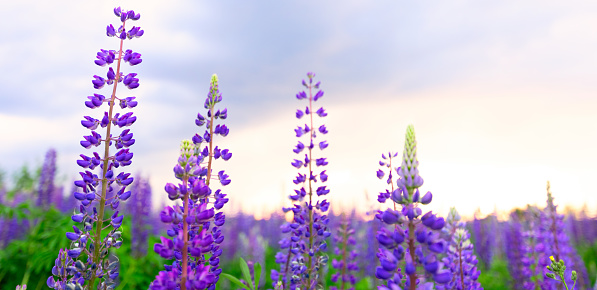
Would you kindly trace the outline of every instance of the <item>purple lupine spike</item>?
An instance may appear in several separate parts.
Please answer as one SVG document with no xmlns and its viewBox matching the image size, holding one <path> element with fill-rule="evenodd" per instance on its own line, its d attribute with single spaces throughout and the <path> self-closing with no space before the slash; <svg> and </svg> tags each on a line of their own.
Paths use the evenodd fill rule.
<svg viewBox="0 0 597 290">
<path fill-rule="evenodd" d="M 42 167 L 39 181 L 38 194 L 36 205 L 41 206 L 45 208 L 49 207 L 50 204 L 54 198 L 55 189 L 54 180 L 56 172 L 56 150 L 52 149 L 49 149 L 46 154 L 44 163 Z"/>
<path fill-rule="evenodd" d="M 151 214 L 152 198 L 152 192 L 148 180 L 144 178 L 138 178 L 133 185 L 131 191 L 128 191 L 121 194 L 121 200 L 130 195 L 131 200 L 127 204 L 127 213 L 129 213 L 131 217 L 131 250 L 133 257 L 139 258 L 145 256 L 147 253 L 147 243 L 149 235 L 149 230 L 148 228 L 151 222 L 148 216 Z"/>
<path fill-rule="evenodd" d="M 536 229 L 538 255 L 537 260 L 537 268 L 541 270 L 541 278 L 540 285 L 542 289 L 555 289 L 560 286 L 558 281 L 546 277 L 547 272 L 546 268 L 550 263 L 549 257 L 553 256 L 557 261 L 562 260 L 566 260 L 566 270 L 564 274 L 566 280 L 566 284 L 571 285 L 576 282 L 578 289 L 586 289 L 590 288 L 590 284 L 586 268 L 573 247 L 568 236 L 565 232 L 564 221 L 564 215 L 558 213 L 550 188 L 549 182 L 547 182 L 547 205 L 545 209 L 539 212 L 539 225 Z M 576 271 L 578 275 L 578 281 L 572 281 L 571 276 L 572 269 Z"/>
<path fill-rule="evenodd" d="M 130 130 L 120 133 L 113 126 L 122 127 L 132 125 L 137 119 L 129 112 L 116 113 L 114 109 L 116 102 L 120 102 L 122 109 L 137 106 L 134 97 L 116 97 L 117 85 L 125 79 L 124 85 L 135 89 L 138 85 L 137 73 L 128 73 L 125 78 L 120 65 L 126 52 L 122 50 L 124 38 L 120 37 L 120 50 L 101 50 L 97 54 L 95 62 L 98 66 L 115 65 L 116 70 L 111 66 L 107 68 L 106 78 L 97 75 L 93 77 L 92 84 L 95 89 L 100 89 L 105 86 L 112 86 L 112 95 L 107 98 L 98 94 L 89 97 L 85 104 L 88 108 L 95 109 L 107 103 L 108 107 L 100 120 L 86 115 L 80 124 L 92 131 L 79 144 L 88 149 L 102 145 L 106 156 L 100 157 L 99 152 L 93 152 L 92 156 L 88 154 L 82 154 L 76 163 L 84 169 L 80 173 L 81 179 L 74 182 L 77 189 L 73 192 L 75 199 L 80 202 L 79 210 L 72 214 L 72 220 L 82 224 L 76 227 L 78 238 L 72 241 L 71 248 L 65 252 L 73 261 L 72 271 L 48 279 L 48 286 L 55 289 L 74 289 L 83 285 L 97 285 L 102 289 L 115 287 L 118 275 L 117 261 L 106 259 L 110 250 L 119 248 L 123 242 L 119 229 L 125 216 L 119 215 L 117 209 L 121 201 L 127 200 L 130 194 L 125 188 L 134 180 L 129 173 L 115 171 L 118 167 L 131 165 L 133 154 L 127 147 L 134 143 Z M 122 24 L 117 32 L 112 24 L 107 27 L 107 35 L 111 37 L 124 30 L 127 19 L 139 19 L 134 12 L 118 8 L 113 11 L 120 17 Z M 128 59 L 136 63 L 140 63 L 140 54 L 130 51 Z M 121 150 L 115 154 L 109 150 L 112 145 Z M 100 128 L 105 128 L 106 133 L 97 133 Z M 98 173 L 91 172 L 96 168 L 100 169 Z M 68 238 L 76 238 L 71 233 Z M 113 211 L 111 215 L 107 206 Z M 134 17 L 128 17 L 132 12 Z"/>
<path fill-rule="evenodd" d="M 512 282 L 511 289 L 521 289 L 530 283 L 532 283 L 529 276 L 525 276 L 525 273 L 529 273 L 529 263 L 525 261 L 528 253 L 528 247 L 526 244 L 523 234 L 523 229 L 520 220 L 521 218 L 519 213 L 515 211 L 511 213 L 509 222 L 504 232 L 505 238 L 505 250 L 508 263 L 508 268 L 513 281 Z"/>
<path fill-rule="evenodd" d="M 210 91 L 203 106 L 208 110 L 206 118 L 199 114 L 195 123 L 200 127 L 206 124 L 206 130 L 202 138 L 193 137 L 193 140 L 183 140 L 181 147 L 181 153 L 174 170 L 175 175 L 182 183 L 177 186 L 168 183 L 165 188 L 170 200 L 182 200 L 182 206 L 166 207 L 159 216 L 164 223 L 171 224 L 171 228 L 167 231 L 168 237 L 161 237 L 162 243 L 154 245 L 154 252 L 167 259 L 175 258 L 177 260 L 171 265 L 165 265 L 165 271 L 160 272 L 150 286 L 150 289 L 215 289 L 215 285 L 222 271 L 219 267 L 220 257 L 223 253 L 222 244 L 224 237 L 222 230 L 226 218 L 221 209 L 229 200 L 221 189 L 211 190 L 217 186 L 211 181 L 219 180 L 222 187 L 228 185 L 231 181 L 223 169 L 216 174 L 212 163 L 217 159 L 228 160 L 232 157 L 229 150 L 213 146 L 215 134 L 223 137 L 228 136 L 229 129 L 222 124 L 214 125 L 216 118 L 225 119 L 227 113 L 226 109 L 218 114 L 213 107 L 222 100 L 218 85 L 218 76 L 213 75 L 210 84 Z M 202 151 L 201 148 L 203 142 L 207 143 Z M 214 131 L 217 125 L 219 129 L 217 134 Z"/>
<path fill-rule="evenodd" d="M 473 252 L 473 245 L 470 241 L 470 235 L 465 227 L 465 223 L 460 222 L 460 216 L 455 208 L 451 208 L 447 218 L 446 225 L 443 229 L 444 235 L 446 239 L 450 244 L 446 252 L 446 256 L 442 259 L 443 265 L 449 269 L 451 280 L 447 283 L 436 288 L 438 289 L 483 289 L 477 279 L 480 275 L 480 271 L 476 269 L 477 259 Z M 425 257 L 425 268 L 428 269 L 430 268 L 437 269 L 438 265 L 438 260 L 431 256 Z"/>
<path fill-rule="evenodd" d="M 315 182 L 325 183 L 328 178 L 326 171 L 318 168 L 328 165 L 326 158 L 315 158 L 316 134 L 318 130 L 323 134 L 328 134 L 327 128 L 322 123 L 318 128 L 314 121 L 314 116 L 324 117 L 328 115 L 322 109 L 315 114 L 314 104 L 324 93 L 320 90 L 313 96 L 313 75 L 310 71 L 307 75 L 309 79 L 309 84 L 303 80 L 303 85 L 309 90 L 308 94 L 304 90 L 296 95 L 298 100 L 306 99 L 310 102 L 304 111 L 304 117 L 307 117 L 306 124 L 299 126 L 295 129 L 296 137 L 300 138 L 304 136 L 308 138 L 308 143 L 299 142 L 293 152 L 301 154 L 304 149 L 308 150 L 303 160 L 296 159 L 290 164 L 299 170 L 307 171 L 303 173 L 299 172 L 293 182 L 301 188 L 294 191 L 297 194 L 289 196 L 294 205 L 292 209 L 294 219 L 282 226 L 282 232 L 291 234 L 279 240 L 281 251 L 276 254 L 276 261 L 280 266 L 280 270 L 272 270 L 271 275 L 273 282 L 273 287 L 277 287 L 280 282 L 283 289 L 315 289 L 319 279 L 319 269 L 327 264 L 327 259 L 322 253 L 327 247 L 326 239 L 331 235 L 328 228 L 329 219 L 326 213 L 330 207 L 326 199 L 317 200 L 317 196 L 327 195 L 329 191 L 324 185 L 316 187 Z M 326 141 L 320 141 L 319 146 L 321 150 L 327 147 Z M 296 114 L 297 118 L 304 120 L 302 111 L 298 110 Z M 314 170 L 317 164 L 319 175 Z M 290 209 L 284 209 L 285 213 Z"/>
<path fill-rule="evenodd" d="M 357 263 L 357 259 L 358 255 L 356 249 L 356 240 L 354 236 L 355 231 L 351 224 L 351 218 L 349 218 L 343 213 L 342 219 L 338 225 L 338 234 L 334 238 L 336 245 L 334 251 L 335 255 L 339 256 L 340 260 L 333 259 L 332 263 L 332 267 L 338 271 L 332 275 L 331 281 L 340 285 L 330 287 L 329 290 L 337 290 L 354 289 L 357 279 L 355 275 L 359 270 Z"/>
<path fill-rule="evenodd" d="M 475 251 L 481 262 L 483 266 L 483 269 L 488 270 L 491 264 L 493 255 L 493 251 L 495 246 L 495 239 L 491 234 L 496 232 L 495 225 L 495 215 L 491 215 L 482 220 L 477 218 L 476 213 L 473 222 L 473 235 L 475 243 Z"/>
<path fill-rule="evenodd" d="M 440 235 L 440 231 L 445 225 L 444 219 L 430 212 L 423 215 L 419 204 L 427 204 L 431 202 L 431 193 L 427 193 L 421 199 L 418 188 L 424 183 L 418 172 L 418 162 L 416 154 L 416 142 L 413 125 L 408 125 L 406 134 L 405 145 L 401 167 L 395 168 L 393 162 L 398 153 L 388 152 L 387 156 L 382 153 L 382 159 L 379 163 L 383 170 L 376 172 L 378 178 L 384 179 L 386 169 L 388 174 L 387 184 L 391 187 L 384 192 L 379 193 L 377 200 L 383 204 L 388 200 L 392 201 L 387 209 L 378 211 L 376 218 L 387 226 L 379 229 L 376 237 L 380 245 L 380 249 L 377 255 L 381 265 L 376 268 L 375 276 L 379 279 L 384 280 L 385 284 L 378 289 L 407 289 L 414 290 L 418 287 L 436 287 L 440 288 L 450 281 L 449 271 L 442 267 L 437 255 L 445 252 L 447 245 Z M 392 173 L 395 169 L 399 179 L 394 181 Z M 429 282 L 424 278 L 429 277 Z"/>
</svg>

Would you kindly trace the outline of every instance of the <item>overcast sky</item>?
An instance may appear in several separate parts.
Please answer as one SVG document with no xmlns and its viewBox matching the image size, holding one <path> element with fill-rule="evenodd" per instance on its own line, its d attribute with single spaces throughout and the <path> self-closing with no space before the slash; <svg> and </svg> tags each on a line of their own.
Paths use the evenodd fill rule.
<svg viewBox="0 0 597 290">
<path fill-rule="evenodd" d="M 434 200 L 428 208 L 445 215 L 452 205 L 468 217 L 478 208 L 485 214 L 531 204 L 545 205 L 545 182 L 550 179 L 557 204 L 579 208 L 586 202 L 593 211 L 597 208 L 597 167 L 597 2 L 593 1 L 272 1 L 156 1 L 20 1 L 0 2 L 0 168 L 10 173 L 24 164 L 38 166 L 49 147 L 57 149 L 60 174 L 66 185 L 79 174 L 75 161 L 80 153 L 91 154 L 78 143 L 88 131 L 79 124 L 84 114 L 100 118 L 102 112 L 84 107 L 85 97 L 95 92 L 91 83 L 93 75 L 105 75 L 106 69 L 93 64 L 98 49 L 117 49 L 117 39 L 105 37 L 105 25 L 119 23 L 112 11 L 115 5 L 141 13 L 141 19 L 135 23 L 146 31 L 144 37 L 125 42 L 125 47 L 143 54 L 143 63 L 135 67 L 124 66 L 125 72 L 138 72 L 141 86 L 132 92 L 121 87 L 120 93 L 138 97 L 137 121 L 131 128 L 137 141 L 131 149 L 135 154 L 130 170 L 150 177 L 157 199 L 165 198 L 164 183 L 175 181 L 172 172 L 181 139 L 190 139 L 199 129 L 193 124 L 197 112 L 205 113 L 203 106 L 212 73 L 218 73 L 223 100 L 218 106 L 228 107 L 230 135 L 216 141 L 234 154 L 229 163 L 218 162 L 217 169 L 226 169 L 233 182 L 225 189 L 233 201 L 228 209 L 240 209 L 261 215 L 281 208 L 294 188 L 294 128 L 301 124 L 293 115 L 307 104 L 295 98 L 308 71 L 313 71 L 326 94 L 318 103 L 330 113 L 325 119 L 330 147 L 323 152 L 329 161 L 329 197 L 336 211 L 357 206 L 359 211 L 378 207 L 375 196 L 386 187 L 375 177 L 381 152 L 402 151 L 406 126 L 413 123 L 417 135 L 421 177 L 426 181 L 421 190 L 434 192 Z"/>
</svg>

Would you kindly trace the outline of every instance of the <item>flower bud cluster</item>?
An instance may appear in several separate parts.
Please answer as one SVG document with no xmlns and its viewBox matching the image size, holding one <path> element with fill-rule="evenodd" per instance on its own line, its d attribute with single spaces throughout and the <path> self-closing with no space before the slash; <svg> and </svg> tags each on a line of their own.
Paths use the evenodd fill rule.
<svg viewBox="0 0 597 290">
<path fill-rule="evenodd" d="M 576 282 L 578 278 L 577 272 L 573 270 L 570 273 L 570 279 L 574 284 L 569 288 L 565 278 L 566 272 L 566 268 L 564 260 L 558 260 L 556 261 L 554 257 L 550 256 L 551 265 L 546 266 L 547 274 L 546 272 L 545 276 L 556 281 L 559 281 L 565 284 L 566 289 L 572 289 L 576 286 Z M 560 280 L 557 279 L 556 276 L 560 278 Z"/>
<path fill-rule="evenodd" d="M 67 278 L 63 275 L 57 280 L 50 276 L 47 281 L 48 287 L 56 289 L 73 289 L 78 282 L 81 286 L 86 283 L 93 284 L 96 278 L 100 278 L 99 287 L 103 289 L 114 289 L 118 273 L 118 262 L 110 262 L 105 259 L 112 248 L 119 248 L 122 243 L 120 228 L 124 216 L 119 214 L 118 207 L 121 201 L 127 200 L 132 194 L 125 189 L 133 182 L 132 174 L 123 172 L 117 173 L 116 168 L 127 166 L 132 163 L 133 154 L 128 148 L 135 143 L 130 129 L 124 129 L 118 134 L 114 134 L 114 127 L 123 128 L 131 125 L 137 120 L 132 112 L 113 114 L 114 104 L 119 101 L 122 109 L 136 107 L 135 97 L 116 96 L 117 86 L 121 82 L 130 89 L 136 89 L 139 84 L 135 73 L 124 74 L 120 69 L 122 60 L 133 66 L 141 63 L 141 54 L 122 50 L 124 39 L 143 36 L 143 30 L 135 26 L 126 32 L 125 27 L 127 20 L 138 20 L 141 16 L 132 10 L 126 11 L 118 7 L 113 10 L 121 22 L 118 32 L 120 43 L 120 50 L 101 50 L 97 55 L 95 63 L 99 66 L 110 65 L 105 78 L 95 75 L 92 82 L 95 89 L 101 89 L 106 85 L 111 86 L 112 95 L 108 98 L 98 93 L 89 96 L 85 104 L 90 109 L 100 108 L 105 103 L 108 107 L 100 119 L 85 115 L 80 124 L 91 131 L 80 143 L 82 147 L 89 149 L 103 145 L 103 157 L 96 151 L 89 156 L 82 153 L 76 163 L 85 170 L 80 173 L 81 179 L 74 182 L 77 189 L 74 193 L 74 198 L 80 202 L 78 209 L 72 216 L 72 220 L 81 225 L 73 227 L 74 231 L 67 233 L 67 238 L 71 240 L 71 249 L 66 251 L 68 257 L 74 260 L 74 266 L 67 274 L 72 276 Z M 117 36 L 112 24 L 107 27 L 107 36 Z M 104 211 L 107 205 L 114 211 L 108 219 Z M 117 152 L 110 154 L 110 148 L 113 144 Z M 105 129 L 105 134 L 99 133 L 99 128 Z M 101 232 L 107 228 L 111 228 L 107 234 Z M 86 260 L 78 260 L 82 253 Z M 98 167 L 99 173 L 92 172 Z M 111 65 L 116 65 L 116 70 Z"/>
<path fill-rule="evenodd" d="M 223 120 L 227 118 L 227 109 L 215 111 L 214 106 L 223 99 L 219 92 L 217 75 L 211 78 L 210 91 L 205 102 L 205 108 L 208 109 L 207 118 L 199 114 L 195 122 L 199 127 L 206 125 L 206 129 L 203 135 L 196 134 L 192 140 L 186 140 L 182 142 L 178 161 L 173 170 L 176 178 L 183 182 L 176 185 L 169 183 L 164 187 L 170 200 L 180 200 L 183 205 L 167 206 L 160 214 L 161 221 L 172 226 L 167 232 L 168 237 L 161 237 L 161 243 L 155 244 L 154 251 L 165 259 L 175 259 L 174 264 L 165 266 L 165 271 L 160 272 L 149 289 L 178 289 L 215 289 L 215 285 L 222 271 L 219 267 L 220 257 L 223 251 L 221 247 L 224 237 L 221 228 L 225 222 L 225 216 L 221 210 L 228 200 L 219 188 L 213 192 L 211 183 L 212 177 L 219 181 L 222 186 L 228 185 L 231 181 L 228 175 L 223 170 L 213 175 L 213 161 L 219 159 L 226 161 L 230 159 L 232 155 L 228 149 L 213 148 L 213 136 L 218 135 L 225 137 L 230 130 L 223 124 L 215 125 L 215 120 L 219 119 Z M 206 146 L 201 151 L 201 146 L 205 142 Z"/>
<path fill-rule="evenodd" d="M 327 113 L 324 108 L 314 109 L 314 103 L 322 97 L 325 92 L 319 89 L 320 82 L 313 84 L 314 73 L 307 73 L 308 81 L 302 80 L 303 86 L 309 90 L 309 95 L 304 91 L 300 92 L 295 96 L 299 100 L 308 99 L 309 103 L 304 110 L 298 109 L 295 115 L 298 120 L 307 117 L 307 123 L 298 127 L 294 130 L 297 138 L 307 137 L 307 143 L 299 141 L 293 151 L 297 155 L 304 154 L 304 158 L 294 159 L 291 165 L 300 171 L 292 182 L 301 188 L 294 190 L 295 194 L 289 196 L 290 200 L 294 203 L 294 207 L 284 208 L 284 212 L 292 212 L 293 218 L 291 222 L 285 224 L 281 227 L 282 233 L 291 235 L 288 237 L 284 237 L 280 242 L 281 251 L 276 254 L 276 261 L 280 266 L 280 271 L 272 270 L 271 275 L 274 288 L 280 280 L 284 289 L 314 289 L 318 281 L 319 270 L 327 263 L 327 257 L 321 253 L 327 249 L 326 239 L 331 235 L 328 228 L 329 219 L 326 214 L 330 204 L 326 199 L 317 200 L 317 197 L 326 196 L 330 191 L 323 183 L 327 182 L 328 176 L 323 168 L 329 164 L 326 157 L 315 158 L 315 145 L 322 151 L 329 146 L 326 140 L 316 142 L 317 134 L 324 135 L 328 133 L 326 126 L 322 124 L 317 127 L 314 122 L 314 115 L 321 117 L 326 117 Z M 319 91 L 313 95 L 314 88 Z M 315 187 L 319 181 L 322 185 Z"/>
<path fill-rule="evenodd" d="M 384 205 L 389 199 L 391 203 L 387 209 L 378 211 L 376 218 L 386 225 L 377 232 L 376 238 L 380 246 L 377 256 L 381 262 L 375 273 L 376 277 L 386 281 L 386 285 L 381 285 L 379 289 L 415 289 L 423 286 L 427 287 L 434 282 L 444 284 L 450 281 L 450 273 L 443 268 L 443 264 L 437 256 L 446 252 L 447 245 L 440 235 L 440 231 L 445 225 L 445 220 L 429 211 L 423 215 L 420 204 L 426 205 L 432 201 L 432 195 L 429 191 L 422 197 L 418 189 L 423 183 L 423 179 L 419 176 L 416 152 L 416 141 L 413 128 L 411 124 L 407 129 L 404 152 L 401 167 L 393 168 L 392 160 L 399 154 L 390 152 L 386 155 L 382 153 L 382 160 L 378 163 L 389 172 L 386 182 L 391 187 L 378 195 L 378 201 Z M 379 179 L 383 179 L 387 173 L 381 169 L 376 172 Z M 394 181 L 392 173 L 394 169 L 399 177 Z M 403 260 L 404 268 L 399 267 Z"/>
</svg>

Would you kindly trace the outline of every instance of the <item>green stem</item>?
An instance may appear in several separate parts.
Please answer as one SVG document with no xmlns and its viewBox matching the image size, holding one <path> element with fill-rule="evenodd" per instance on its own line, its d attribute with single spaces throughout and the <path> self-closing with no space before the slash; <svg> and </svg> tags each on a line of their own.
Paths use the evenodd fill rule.
<svg viewBox="0 0 597 290">
<path fill-rule="evenodd" d="M 31 273 L 31 263 L 29 260 L 26 267 L 26 271 L 20 284 L 20 285 L 24 285 L 27 284 Z"/>
</svg>

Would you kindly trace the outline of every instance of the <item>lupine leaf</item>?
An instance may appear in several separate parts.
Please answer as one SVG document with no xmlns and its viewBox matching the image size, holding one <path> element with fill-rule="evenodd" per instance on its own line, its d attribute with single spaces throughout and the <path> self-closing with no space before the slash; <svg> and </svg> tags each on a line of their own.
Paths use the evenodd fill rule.
<svg viewBox="0 0 597 290">
<path fill-rule="evenodd" d="M 243 288 L 244 289 L 249 289 L 251 288 L 247 288 L 247 286 L 240 281 L 240 280 L 233 276 L 225 273 L 221 273 L 220 276 L 226 278 L 238 286 Z"/>
<path fill-rule="evenodd" d="M 255 285 L 255 289 L 258 289 L 259 287 L 261 275 L 262 268 L 260 264 L 258 263 L 257 262 L 254 266 Z"/>
<path fill-rule="evenodd" d="M 240 263 L 241 271 L 245 280 L 249 285 L 250 289 L 254 289 L 255 288 L 251 287 L 252 283 L 253 285 L 249 270 L 248 266 L 245 260 L 241 257 L 240 259 Z"/>
</svg>

